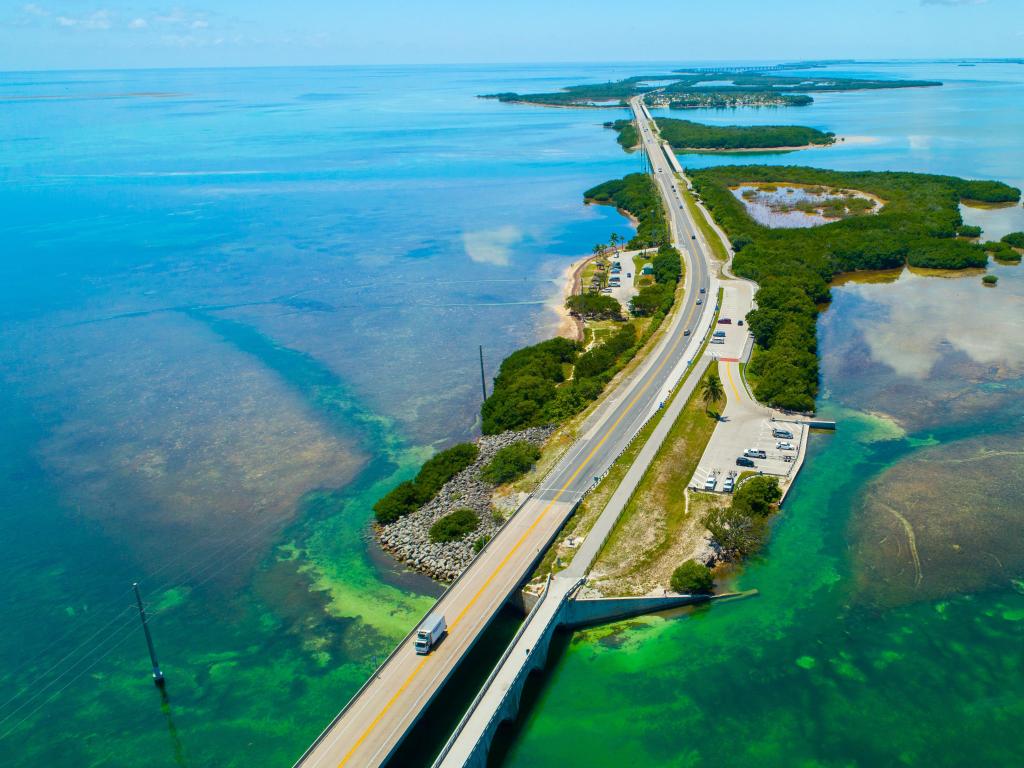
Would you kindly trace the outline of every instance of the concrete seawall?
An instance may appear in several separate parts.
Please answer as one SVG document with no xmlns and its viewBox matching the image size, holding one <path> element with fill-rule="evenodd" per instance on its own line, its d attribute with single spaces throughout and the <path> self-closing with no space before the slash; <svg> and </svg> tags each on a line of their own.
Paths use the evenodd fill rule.
<svg viewBox="0 0 1024 768">
<path fill-rule="evenodd" d="M 433 765 L 437 768 L 485 768 L 491 743 L 501 723 L 517 718 L 522 693 L 530 673 L 544 668 L 555 631 L 560 628 L 574 629 L 601 624 L 692 605 L 757 595 L 757 590 L 719 595 L 673 595 L 646 597 L 579 599 L 573 598 L 584 580 L 557 576 L 548 580 L 543 594 L 534 607 Z"/>
</svg>

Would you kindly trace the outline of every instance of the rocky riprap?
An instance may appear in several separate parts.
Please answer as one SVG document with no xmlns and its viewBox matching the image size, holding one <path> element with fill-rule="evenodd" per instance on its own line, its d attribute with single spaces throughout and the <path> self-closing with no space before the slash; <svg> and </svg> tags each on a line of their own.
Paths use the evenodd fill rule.
<svg viewBox="0 0 1024 768">
<path fill-rule="evenodd" d="M 480 451 L 476 461 L 445 484 L 435 498 L 417 510 L 387 525 L 374 525 L 374 531 L 380 545 L 399 561 L 442 582 L 454 581 L 475 556 L 473 545 L 480 537 L 491 538 L 504 522 L 504 517 L 494 511 L 493 496 L 496 486 L 483 480 L 479 472 L 493 457 L 498 450 L 515 442 L 524 440 L 540 445 L 553 433 L 554 427 L 540 427 L 515 432 L 511 431 L 492 436 L 484 436 L 475 441 Z M 461 508 L 471 508 L 480 516 L 480 526 L 461 540 L 447 543 L 436 543 L 431 541 L 428 534 L 431 525 L 443 516 Z"/>
</svg>

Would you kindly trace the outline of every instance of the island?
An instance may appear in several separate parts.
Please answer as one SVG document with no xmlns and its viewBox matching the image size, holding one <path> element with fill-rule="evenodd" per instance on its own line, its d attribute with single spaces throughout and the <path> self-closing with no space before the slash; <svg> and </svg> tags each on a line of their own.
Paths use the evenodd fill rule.
<svg viewBox="0 0 1024 768">
<path fill-rule="evenodd" d="M 691 153 L 698 152 L 739 152 L 756 150 L 775 151 L 789 151 L 833 144 L 836 140 L 835 134 L 804 126 L 791 125 L 737 126 L 719 126 L 672 118 L 657 118 L 655 122 L 662 138 L 668 142 L 674 150 Z M 607 125 L 618 132 L 618 141 L 626 150 L 635 147 L 638 141 L 636 129 L 631 120 L 619 120 Z"/>
<path fill-rule="evenodd" d="M 955 236 L 963 224 L 957 203 L 965 199 L 999 203 L 1019 201 L 1021 190 L 1000 182 L 904 172 L 841 172 L 807 167 L 750 165 L 716 167 L 689 171 L 697 195 L 726 232 L 734 250 L 733 271 L 759 285 L 755 298 L 756 308 L 747 318 L 757 346 L 747 370 L 757 400 L 779 408 L 805 412 L 812 411 L 818 388 L 816 324 L 819 308 L 830 300 L 829 281 L 842 272 L 902 268 L 958 269 L 986 267 L 988 260 L 987 246 Z M 765 191 L 786 187 L 811 193 L 818 198 L 841 198 L 841 204 L 816 199 L 818 210 L 830 213 L 798 227 L 760 222 L 749 213 L 755 197 L 740 190 L 756 186 Z M 848 202 L 855 197 L 873 201 L 871 205 Z"/>
<path fill-rule="evenodd" d="M 793 64 L 767 68 L 721 68 L 678 70 L 664 74 L 641 75 L 604 83 L 572 85 L 553 92 L 523 94 L 512 92 L 482 94 L 479 98 L 496 99 L 503 102 L 565 107 L 594 107 L 625 106 L 629 98 L 641 95 L 649 106 L 658 106 L 676 109 L 709 108 L 805 106 L 813 102 L 812 93 L 942 86 L 940 81 L 901 79 L 870 79 L 838 76 L 777 74 L 781 70 L 814 68 L 817 64 Z"/>
</svg>

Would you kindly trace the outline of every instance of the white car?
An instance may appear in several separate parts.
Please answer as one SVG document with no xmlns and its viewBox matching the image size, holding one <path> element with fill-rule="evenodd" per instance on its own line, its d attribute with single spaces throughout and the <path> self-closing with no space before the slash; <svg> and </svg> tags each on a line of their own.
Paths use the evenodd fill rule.
<svg viewBox="0 0 1024 768">
<path fill-rule="evenodd" d="M 776 446 L 778 450 L 785 450 L 789 451 L 796 450 L 795 446 L 789 442 L 778 442 Z"/>
<path fill-rule="evenodd" d="M 704 485 L 704 491 L 714 491 L 717 483 L 717 477 L 713 474 L 708 476 Z"/>
</svg>

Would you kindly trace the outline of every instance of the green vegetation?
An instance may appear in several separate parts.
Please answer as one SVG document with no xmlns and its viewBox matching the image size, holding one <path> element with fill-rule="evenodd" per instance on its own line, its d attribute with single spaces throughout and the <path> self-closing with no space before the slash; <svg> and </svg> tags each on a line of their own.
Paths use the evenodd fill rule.
<svg viewBox="0 0 1024 768">
<path fill-rule="evenodd" d="M 641 173 L 633 173 L 620 179 L 608 181 L 584 192 L 584 200 L 589 203 L 608 204 L 628 212 L 638 221 L 637 233 L 627 246 L 632 249 L 655 247 L 669 242 L 668 228 L 662 206 L 662 201 L 653 181 L 648 175 Z"/>
<path fill-rule="evenodd" d="M 793 125 L 745 126 L 712 126 L 691 121 L 669 118 L 656 118 L 661 136 L 676 150 L 706 149 L 727 150 L 762 148 L 799 147 L 809 145 L 828 145 L 835 142 L 835 135 L 830 132 L 823 132 L 813 128 Z"/>
<path fill-rule="evenodd" d="M 640 142 L 639 136 L 634 121 L 623 119 L 612 122 L 605 123 L 605 127 L 613 129 L 617 132 L 617 142 L 626 150 L 631 150 L 637 147 Z"/>
<path fill-rule="evenodd" d="M 488 536 L 481 536 L 475 539 L 472 546 L 474 554 L 478 554 L 482 550 L 489 540 L 491 538 Z"/>
<path fill-rule="evenodd" d="M 985 285 L 991 286 L 995 286 L 998 282 L 998 278 L 996 275 L 988 274 L 983 276 L 982 280 Z"/>
<path fill-rule="evenodd" d="M 517 351 L 504 360 L 494 381 L 493 391 L 482 406 L 483 434 L 494 434 L 507 430 L 554 423 L 578 413 L 599 396 L 608 382 L 627 363 L 655 332 L 674 302 L 676 287 L 682 275 L 681 253 L 667 243 L 667 228 L 659 196 L 652 181 L 645 174 L 632 174 L 622 179 L 605 183 L 588 191 L 584 197 L 594 202 L 615 204 L 634 215 L 641 222 L 630 246 L 658 245 L 658 251 L 651 261 L 656 282 L 642 289 L 630 306 L 635 315 L 652 318 L 640 336 L 635 324 L 627 323 L 604 338 L 603 342 L 583 352 L 580 344 L 563 338 L 552 339 Z M 604 300 L 611 297 L 585 296 L 567 300 L 568 308 L 603 314 L 612 307 Z"/>
<path fill-rule="evenodd" d="M 637 351 L 639 345 L 634 324 L 626 323 L 602 343 L 583 353 L 577 343 L 563 338 L 552 339 L 517 351 L 504 360 L 495 379 L 493 391 L 482 406 L 483 434 L 495 434 L 507 430 L 554 423 L 579 412 L 600 395 L 605 385 Z M 572 378 L 567 381 L 565 369 L 567 363 L 572 365 Z"/>
<path fill-rule="evenodd" d="M 1020 263 L 1022 257 L 1020 252 L 1005 241 L 987 241 L 982 246 L 985 251 L 994 258 L 1000 261 L 1007 262 Z"/>
<path fill-rule="evenodd" d="M 957 230 L 956 234 L 961 237 L 972 238 L 979 238 L 982 234 L 982 228 L 979 226 L 962 224 Z"/>
<path fill-rule="evenodd" d="M 813 103 L 813 98 L 803 94 L 785 94 L 769 90 L 732 92 L 724 89 L 720 91 L 700 92 L 689 92 L 674 96 L 668 103 L 669 108 L 674 110 L 703 108 L 712 109 L 721 109 L 743 107 L 765 107 L 806 106 Z"/>
<path fill-rule="evenodd" d="M 576 107 L 605 107 L 610 104 L 625 104 L 630 97 L 641 95 L 651 104 L 668 104 L 676 108 L 742 106 L 801 106 L 813 102 L 806 93 L 914 87 L 941 86 L 942 82 L 919 80 L 879 80 L 830 76 L 783 75 L 759 71 L 740 71 L 729 69 L 720 71 L 680 70 L 670 74 L 636 76 L 604 83 L 569 86 L 555 92 L 524 94 L 509 92 L 481 95 L 481 98 L 495 99 L 504 102 Z M 790 68 L 786 65 L 779 65 L 778 70 Z M 659 85 L 650 85 L 655 80 Z"/>
<path fill-rule="evenodd" d="M 672 574 L 670 584 L 673 591 L 682 594 L 700 594 L 709 593 L 714 585 L 714 579 L 709 567 L 690 559 L 683 562 Z"/>
<path fill-rule="evenodd" d="M 622 308 L 618 300 L 610 296 L 599 294 L 579 294 L 570 296 L 565 303 L 566 308 L 574 315 L 587 319 L 610 320 L 622 320 Z"/>
<path fill-rule="evenodd" d="M 662 318 L 668 313 L 674 303 L 676 287 L 682 276 L 682 264 L 680 252 L 671 245 L 662 244 L 651 261 L 655 283 L 643 286 L 630 302 L 630 310 L 633 315 L 640 317 L 652 316 Z"/>
<path fill-rule="evenodd" d="M 717 423 L 716 419 L 708 416 L 695 389 L 690 395 L 615 524 L 595 563 L 595 569 L 603 574 L 602 583 L 616 594 L 643 594 L 668 583 L 673 569 L 705 538 L 705 529 L 692 497 L 688 500 L 684 489 L 693 475 Z M 594 491 L 585 498 L 577 515 L 583 519 L 576 528 L 576 533 L 584 533 L 604 508 L 673 401 L 684 390 L 681 386 L 675 390 L 666 405 L 644 427 L 616 461 Z M 710 365 L 703 377 L 714 374 Z M 637 542 L 645 542 L 641 549 Z"/>
<path fill-rule="evenodd" d="M 374 504 L 376 521 L 384 525 L 393 522 L 401 517 L 414 511 L 432 499 L 446 482 L 474 462 L 478 454 L 478 447 L 471 443 L 459 444 L 439 453 L 427 461 L 413 480 L 402 482 Z"/>
<path fill-rule="evenodd" d="M 729 507 L 712 509 L 704 518 L 703 522 L 717 545 L 728 559 L 741 559 L 759 549 L 767 533 L 767 518 L 775 509 L 781 495 L 777 478 L 760 476 L 749 479 L 737 488 Z M 753 487 L 747 490 L 753 482 Z"/>
<path fill-rule="evenodd" d="M 479 515 L 473 509 L 463 508 L 444 516 L 431 525 L 429 532 L 429 539 L 436 543 L 445 543 L 459 540 L 479 527 L 480 521 Z"/>
<path fill-rule="evenodd" d="M 565 364 L 574 362 L 579 350 L 578 344 L 568 339 L 558 337 L 518 350 L 505 358 L 494 381 L 492 394 L 482 405 L 483 434 L 496 434 L 507 429 L 541 425 L 550 421 L 545 408 L 556 398 L 556 386 L 565 381 Z"/>
<path fill-rule="evenodd" d="M 768 476 L 755 476 L 739 486 L 733 495 L 732 506 L 747 515 L 766 517 L 773 511 L 774 505 L 778 503 L 782 495 L 777 478 Z"/>
<path fill-rule="evenodd" d="M 1015 248 L 1024 249 L 1024 232 L 1019 231 L 1010 233 L 1001 238 L 1001 242 L 1005 243 Z"/>
<path fill-rule="evenodd" d="M 489 463 L 481 470 L 481 476 L 487 481 L 497 485 L 514 481 L 530 470 L 540 458 L 541 452 L 538 446 L 526 441 L 517 441 L 497 451 Z"/>
<path fill-rule="evenodd" d="M 710 408 L 722 400 L 725 394 L 724 388 L 720 379 L 717 373 L 711 372 L 703 381 L 700 389 L 702 402 L 704 403 L 706 412 L 710 412 Z"/>
<path fill-rule="evenodd" d="M 812 411 L 819 383 L 815 324 L 819 305 L 830 300 L 828 282 L 838 273 L 857 270 L 897 268 L 904 265 L 948 269 L 985 266 L 988 260 L 984 246 L 954 237 L 962 224 L 957 202 L 966 199 L 1007 202 L 1019 200 L 1020 190 L 998 182 L 965 180 L 956 177 L 893 172 L 839 172 L 793 166 L 721 166 L 691 171 L 694 188 L 730 238 L 736 253 L 732 269 L 739 275 L 756 281 L 760 286 L 755 298 L 758 308 L 748 316 L 749 327 L 762 351 L 748 365 L 757 399 L 778 407 L 800 411 Z M 788 183 L 866 191 L 887 201 L 876 216 L 855 216 L 817 227 L 802 229 L 772 229 L 756 224 L 730 190 L 745 183 Z"/>
<path fill-rule="evenodd" d="M 610 81 L 605 83 L 570 86 L 556 92 L 528 94 L 508 92 L 481 95 L 480 98 L 495 99 L 504 102 L 518 102 L 554 106 L 607 106 L 609 102 L 623 103 L 630 97 L 647 91 L 652 88 L 643 85 L 644 80 L 659 79 L 664 75 L 648 76 L 636 76 L 618 81 Z"/>
</svg>

